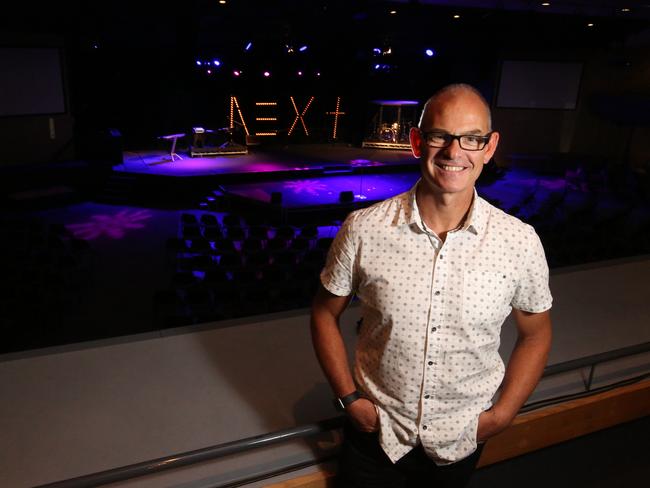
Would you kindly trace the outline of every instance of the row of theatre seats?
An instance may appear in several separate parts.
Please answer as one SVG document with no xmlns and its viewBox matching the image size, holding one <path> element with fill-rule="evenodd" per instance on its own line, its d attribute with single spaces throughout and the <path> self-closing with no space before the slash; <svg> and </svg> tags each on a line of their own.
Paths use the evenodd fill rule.
<svg viewBox="0 0 650 488">
<path fill-rule="evenodd" d="M 304 307 L 308 306 L 318 283 L 318 276 L 337 227 L 328 227 L 327 235 L 316 225 L 291 226 L 268 226 L 260 215 L 223 214 L 203 209 L 197 212 L 181 214 L 178 235 L 167 240 L 168 261 L 173 270 L 170 287 L 156 293 L 156 326 L 165 326 L 200 322 Z M 551 268 L 573 265 L 650 253 L 650 197 L 632 180 L 616 184 L 606 179 L 595 184 L 582 175 L 569 175 L 551 180 L 541 178 L 515 197 L 509 194 L 507 207 L 495 198 L 491 202 L 535 227 L 543 243 Z"/>
<path fill-rule="evenodd" d="M 308 307 L 318 285 L 318 278 L 337 227 L 327 226 L 328 235 L 323 235 L 322 228 L 313 225 L 291 226 L 269 226 L 255 219 L 234 214 L 221 215 L 209 212 L 199 214 L 185 213 L 180 216 L 179 236 L 167 239 L 167 259 L 171 270 L 170 287 L 155 293 L 155 326 L 172 326 Z"/>
<path fill-rule="evenodd" d="M 2 352 L 43 346 L 59 339 L 63 328 L 70 323 L 78 307 L 84 300 L 94 274 L 94 255 L 87 241 L 76 238 L 62 225 L 45 223 L 35 218 L 29 219 L 0 220 L 0 275 L 0 329 L 3 337 Z"/>
<path fill-rule="evenodd" d="M 530 191 L 524 193 L 518 202 L 505 210 L 533 226 L 539 234 L 544 245 L 550 267 L 559 267 L 650 253 L 650 201 L 636 193 L 625 195 L 608 191 L 596 191 L 583 187 L 576 188 L 566 181 L 563 185 L 549 189 L 540 184 L 535 185 Z"/>
</svg>

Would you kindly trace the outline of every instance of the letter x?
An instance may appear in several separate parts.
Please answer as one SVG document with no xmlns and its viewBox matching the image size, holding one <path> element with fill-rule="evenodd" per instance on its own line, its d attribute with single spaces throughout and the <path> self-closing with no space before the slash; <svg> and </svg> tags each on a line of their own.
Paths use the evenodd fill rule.
<svg viewBox="0 0 650 488">
<path fill-rule="evenodd" d="M 315 97 L 311 96 L 308 102 L 302 113 L 300 113 L 294 100 L 293 96 L 289 96 L 294 109 L 296 116 L 291 127 L 288 132 L 288 135 L 291 135 L 298 121 L 300 120 L 306 135 L 309 136 L 309 133 L 303 117 L 304 117 Z"/>
</svg>

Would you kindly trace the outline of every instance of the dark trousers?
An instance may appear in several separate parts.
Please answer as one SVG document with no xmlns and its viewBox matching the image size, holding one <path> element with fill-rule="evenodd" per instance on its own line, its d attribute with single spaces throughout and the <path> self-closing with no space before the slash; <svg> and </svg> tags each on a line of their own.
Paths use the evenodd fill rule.
<svg viewBox="0 0 650 488">
<path fill-rule="evenodd" d="M 479 460 L 483 445 L 479 445 L 478 449 L 470 456 L 453 464 L 438 466 L 426 454 L 421 445 L 417 446 L 394 464 L 390 460 L 380 446 L 377 433 L 364 433 L 357 430 L 347 421 L 344 431 L 345 438 L 339 460 L 339 488 L 461 488 L 467 485 Z"/>
</svg>

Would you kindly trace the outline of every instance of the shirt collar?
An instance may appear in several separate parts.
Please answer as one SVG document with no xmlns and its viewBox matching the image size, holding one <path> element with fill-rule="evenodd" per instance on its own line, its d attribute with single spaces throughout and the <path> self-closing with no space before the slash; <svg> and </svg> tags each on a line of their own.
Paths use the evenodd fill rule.
<svg viewBox="0 0 650 488">
<path fill-rule="evenodd" d="M 415 226 L 422 232 L 426 232 L 422 224 L 422 219 L 416 201 L 416 191 L 421 179 L 401 198 L 401 211 L 398 217 L 395 221 L 396 225 L 404 225 Z M 474 187 L 474 196 L 468 217 L 459 231 L 467 231 L 475 235 L 480 235 L 484 230 L 486 225 L 489 212 L 489 204 L 477 194 L 478 193 Z"/>
</svg>

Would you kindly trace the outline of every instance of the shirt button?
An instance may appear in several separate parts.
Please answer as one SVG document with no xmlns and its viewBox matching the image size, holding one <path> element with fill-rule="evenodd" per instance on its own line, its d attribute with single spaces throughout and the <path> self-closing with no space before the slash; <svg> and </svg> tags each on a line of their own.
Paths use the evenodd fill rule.
<svg viewBox="0 0 650 488">
<path fill-rule="evenodd" d="M 432 332 L 436 332 L 437 331 L 437 327 L 432 327 L 431 330 Z"/>
<path fill-rule="evenodd" d="M 427 394 L 423 397 L 426 399 L 429 399 L 430 397 L 431 396 Z"/>
<path fill-rule="evenodd" d="M 422 430 L 426 430 L 429 428 L 425 425 L 424 424 L 422 428 L 424 429 Z"/>
<path fill-rule="evenodd" d="M 433 361 L 428 361 L 428 365 L 430 366 L 434 364 Z"/>
<path fill-rule="evenodd" d="M 440 291 L 435 291 L 434 295 L 435 294 L 436 295 L 440 295 Z"/>
</svg>

